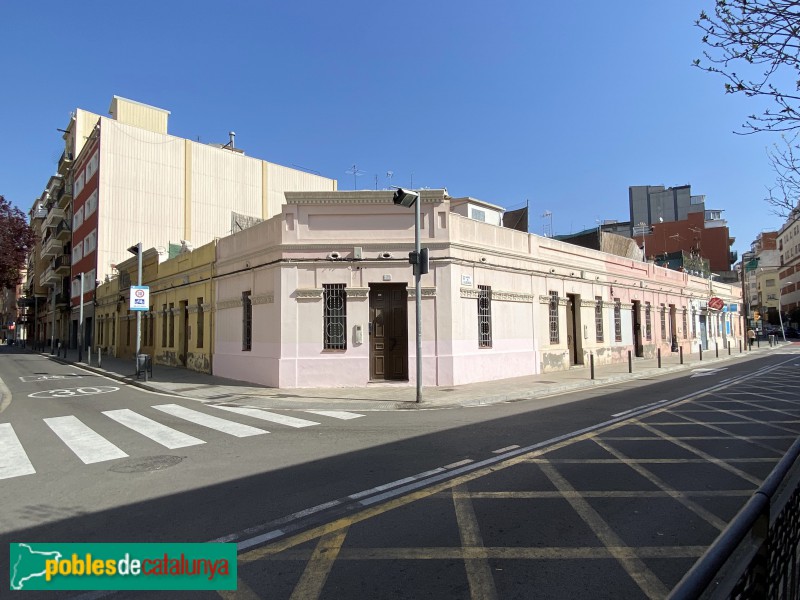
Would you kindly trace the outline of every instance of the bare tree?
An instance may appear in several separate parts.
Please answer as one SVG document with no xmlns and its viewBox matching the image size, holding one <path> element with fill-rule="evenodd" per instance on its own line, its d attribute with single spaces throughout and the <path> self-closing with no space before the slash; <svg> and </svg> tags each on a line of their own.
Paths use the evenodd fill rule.
<svg viewBox="0 0 800 600">
<path fill-rule="evenodd" d="M 800 16 L 800 2 L 793 0 L 716 0 L 713 14 L 702 12 L 696 24 L 704 33 L 702 40 L 707 47 L 704 54 L 710 65 L 703 64 L 699 59 L 694 61 L 695 66 L 705 71 L 721 75 L 725 80 L 725 93 L 772 99 L 777 106 L 766 108 L 761 115 L 751 114 L 743 125 L 743 134 L 761 131 L 790 131 L 800 128 Z"/>
<path fill-rule="evenodd" d="M 768 188 L 768 196 L 763 200 L 772 207 L 770 212 L 784 219 L 788 218 L 797 211 L 800 194 L 800 146 L 798 146 L 798 138 L 800 134 L 796 134 L 789 138 L 782 134 L 782 144 L 774 144 L 772 148 L 767 151 L 769 161 L 776 176 L 775 186 Z"/>
</svg>

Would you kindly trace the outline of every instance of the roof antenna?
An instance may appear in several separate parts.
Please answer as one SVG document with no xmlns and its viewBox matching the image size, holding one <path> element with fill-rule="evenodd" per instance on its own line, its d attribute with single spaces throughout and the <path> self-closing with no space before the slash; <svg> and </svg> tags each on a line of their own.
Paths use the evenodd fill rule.
<svg viewBox="0 0 800 600">
<path fill-rule="evenodd" d="M 356 164 L 354 164 L 350 169 L 346 170 L 347 175 L 348 174 L 352 174 L 354 178 L 354 185 L 353 189 L 356 190 L 357 188 L 356 182 L 356 178 L 364 173 L 365 172 L 359 169 L 358 169 Z"/>
<path fill-rule="evenodd" d="M 391 189 L 392 189 L 392 183 L 391 185 L 392 178 L 394 174 L 392 170 L 386 172 L 386 176 L 388 181 L 388 188 Z"/>
</svg>

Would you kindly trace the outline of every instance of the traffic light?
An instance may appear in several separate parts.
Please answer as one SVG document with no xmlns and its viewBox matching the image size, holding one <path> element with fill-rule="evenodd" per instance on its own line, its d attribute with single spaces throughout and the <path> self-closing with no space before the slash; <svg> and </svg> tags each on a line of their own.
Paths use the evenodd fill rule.
<svg viewBox="0 0 800 600">
<path fill-rule="evenodd" d="M 429 271 L 429 252 L 428 248 L 421 248 L 419 255 L 414 251 L 409 252 L 409 262 L 413 267 L 414 274 L 416 275 L 419 269 L 419 274 L 427 274 Z"/>
</svg>

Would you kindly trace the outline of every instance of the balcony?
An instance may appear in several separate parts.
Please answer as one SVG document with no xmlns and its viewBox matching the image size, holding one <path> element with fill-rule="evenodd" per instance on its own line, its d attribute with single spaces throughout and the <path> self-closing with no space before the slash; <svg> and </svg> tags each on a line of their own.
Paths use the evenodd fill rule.
<svg viewBox="0 0 800 600">
<path fill-rule="evenodd" d="M 62 255 L 54 258 L 52 265 L 55 271 L 59 276 L 64 277 L 71 275 L 71 257 L 67 255 Z"/>
<path fill-rule="evenodd" d="M 49 236 L 43 243 L 41 253 L 41 257 L 54 257 L 63 254 L 63 243 L 54 236 Z"/>
<path fill-rule="evenodd" d="M 59 191 L 56 196 L 56 202 L 58 207 L 64 209 L 68 208 L 73 197 L 73 185 L 71 182 L 67 182 Z"/>
<path fill-rule="evenodd" d="M 56 274 L 55 270 L 51 267 L 48 267 L 42 274 L 39 281 L 40 285 L 45 286 L 53 286 L 61 282 L 62 278 L 61 276 Z"/>
<path fill-rule="evenodd" d="M 62 208 L 51 208 L 45 220 L 45 227 L 51 227 L 55 228 L 58 224 L 60 220 L 66 219 L 66 212 Z"/>
<path fill-rule="evenodd" d="M 42 205 L 38 205 L 34 210 L 32 210 L 30 214 L 32 223 L 35 221 L 45 219 L 47 215 L 47 211 Z"/>
<path fill-rule="evenodd" d="M 72 166 L 73 162 L 73 158 L 72 153 L 65 151 L 59 160 L 58 165 L 58 169 L 59 173 L 63 173 Z"/>
<path fill-rule="evenodd" d="M 55 235 L 56 238 L 63 241 L 68 241 L 71 237 L 71 227 L 66 219 L 62 219 L 58 224 L 56 228 Z"/>
<path fill-rule="evenodd" d="M 738 251 L 730 251 L 729 254 L 729 263 L 732 264 L 737 262 L 738 260 Z"/>
<path fill-rule="evenodd" d="M 56 295 L 56 305 L 59 306 L 69 305 L 71 301 L 70 302 L 70 298 L 68 294 L 61 293 Z"/>
</svg>

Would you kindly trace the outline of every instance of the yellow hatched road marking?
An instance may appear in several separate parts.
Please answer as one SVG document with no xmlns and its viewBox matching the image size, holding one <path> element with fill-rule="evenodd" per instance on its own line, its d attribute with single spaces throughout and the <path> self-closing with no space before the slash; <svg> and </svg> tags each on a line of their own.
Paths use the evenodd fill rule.
<svg viewBox="0 0 800 600">
<path fill-rule="evenodd" d="M 602 543 L 649 598 L 664 598 L 669 590 L 635 553 L 633 549 L 626 545 L 623 541 L 585 499 L 579 496 L 571 496 L 566 499 L 581 518 L 592 530 Z M 543 464 L 540 468 L 558 490 L 571 492 L 575 491 L 566 479 L 551 465 Z"/>
<path fill-rule="evenodd" d="M 468 496 L 459 493 L 465 490 L 463 484 L 453 488 L 453 501 L 461 540 L 462 548 L 471 548 L 481 552 L 483 548 L 483 540 L 471 500 Z M 484 599 L 489 600 L 497 598 L 497 593 L 486 556 L 478 556 L 465 558 L 465 565 L 472 598 L 476 600 Z"/>
<path fill-rule="evenodd" d="M 291 596 L 291 600 L 310 600 L 320 596 L 331 569 L 340 551 L 347 533 L 347 527 L 322 536 L 306 566 L 301 578 Z"/>
</svg>

